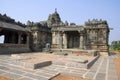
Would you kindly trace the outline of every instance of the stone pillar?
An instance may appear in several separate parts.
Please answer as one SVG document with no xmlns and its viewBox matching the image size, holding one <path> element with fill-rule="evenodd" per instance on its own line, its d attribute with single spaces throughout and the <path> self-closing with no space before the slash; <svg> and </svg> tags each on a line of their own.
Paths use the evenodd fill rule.
<svg viewBox="0 0 120 80">
<path fill-rule="evenodd" d="M 18 33 L 18 44 L 21 44 L 21 33 Z"/>
<path fill-rule="evenodd" d="M 63 43 L 65 50 L 67 47 L 67 35 L 64 31 L 63 36 Z"/>
<path fill-rule="evenodd" d="M 11 43 L 15 43 L 15 33 L 12 33 L 11 39 Z"/>
<path fill-rule="evenodd" d="M 55 38 L 59 38 L 55 35 L 57 35 L 56 32 L 52 32 L 52 48 L 57 48 L 57 39 Z"/>
<path fill-rule="evenodd" d="M 4 43 L 8 43 L 8 37 L 7 33 L 5 33 L 4 42 Z"/>
<path fill-rule="evenodd" d="M 59 48 L 61 49 L 63 44 L 62 35 L 61 31 L 60 33 L 59 31 Z"/>
<path fill-rule="evenodd" d="M 82 49 L 84 48 L 84 39 L 83 34 L 80 34 L 80 41 L 79 48 Z"/>
<path fill-rule="evenodd" d="M 52 44 L 55 44 L 56 43 L 55 38 L 56 40 L 55 36 L 55 32 L 52 32 Z"/>
<path fill-rule="evenodd" d="M 28 32 L 27 34 L 27 44 L 29 47 L 29 36 L 30 36 Z"/>
<path fill-rule="evenodd" d="M 56 36 L 55 32 L 52 32 L 52 48 L 56 48 L 56 37 L 55 34 Z"/>
</svg>

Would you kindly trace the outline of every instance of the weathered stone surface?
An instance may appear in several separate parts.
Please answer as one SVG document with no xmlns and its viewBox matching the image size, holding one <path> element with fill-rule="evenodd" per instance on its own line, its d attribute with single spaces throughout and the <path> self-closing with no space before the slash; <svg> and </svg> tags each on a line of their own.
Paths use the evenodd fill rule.
<svg viewBox="0 0 120 80">
<path fill-rule="evenodd" d="M 16 80 L 17 77 L 17 80 L 48 80 L 49 78 L 54 76 L 59 73 L 62 73 L 70 75 L 74 75 L 80 77 L 98 80 L 117 80 L 118 78 L 117 72 L 115 66 L 114 61 L 113 63 L 113 58 L 112 58 L 109 57 L 114 57 L 113 56 L 109 56 L 107 59 L 103 57 L 98 58 L 98 59 L 93 66 L 89 69 L 77 68 L 73 66 L 73 67 L 62 66 L 58 65 L 52 65 L 45 67 L 37 69 L 34 69 L 34 70 L 22 68 L 17 66 L 12 63 L 10 63 L 13 59 L 12 60 L 10 56 L 3 55 L 5 56 L 1 55 L 0 56 L 0 66 L 3 66 L 1 67 L 0 68 L 0 75 Z M 101 72 L 101 70 L 103 70 L 106 69 L 105 72 Z M 106 66 L 107 65 L 108 65 L 108 67 Z M 42 75 L 39 75 L 40 74 Z M 106 63 L 106 65 L 105 64 Z"/>
<path fill-rule="evenodd" d="M 106 77 L 105 73 L 98 73 L 96 77 L 96 80 L 105 80 L 105 75 Z"/>
<path fill-rule="evenodd" d="M 30 73 L 26 73 L 25 76 L 35 79 L 40 80 L 49 80 L 45 77 L 44 77 Z"/>
<path fill-rule="evenodd" d="M 80 58 L 69 57 L 68 60 L 74 61 L 80 63 L 87 63 L 88 61 L 89 60 L 85 60 Z"/>
<path fill-rule="evenodd" d="M 13 79 L 17 79 L 23 76 L 20 75 L 11 73 L 7 73 L 2 75 L 5 75 L 3 76 Z"/>
</svg>

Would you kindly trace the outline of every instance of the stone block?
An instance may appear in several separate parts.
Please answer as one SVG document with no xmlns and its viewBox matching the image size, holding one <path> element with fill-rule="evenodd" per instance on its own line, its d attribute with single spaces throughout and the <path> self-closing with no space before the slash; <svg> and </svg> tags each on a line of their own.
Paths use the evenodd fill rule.
<svg viewBox="0 0 120 80">
<path fill-rule="evenodd" d="M 86 64 L 86 68 L 88 69 L 89 68 L 96 62 L 99 57 L 99 55 L 97 56 L 92 60 Z"/>
<path fill-rule="evenodd" d="M 35 69 L 47 66 L 51 65 L 53 63 L 50 61 L 46 61 L 42 62 L 33 64 L 35 63 L 28 63 L 26 62 L 23 67 L 31 69 Z"/>
</svg>

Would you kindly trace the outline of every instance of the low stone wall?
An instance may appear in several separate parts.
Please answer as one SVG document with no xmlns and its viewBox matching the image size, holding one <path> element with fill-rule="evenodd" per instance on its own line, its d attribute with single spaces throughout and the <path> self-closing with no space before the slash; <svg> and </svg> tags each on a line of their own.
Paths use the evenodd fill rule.
<svg viewBox="0 0 120 80">
<path fill-rule="evenodd" d="M 24 62 L 14 59 L 15 60 L 11 61 L 11 64 L 13 64 L 20 67 L 30 69 L 34 70 L 32 69 L 35 69 L 45 67 L 51 65 L 53 63 L 51 61 L 47 61 L 43 62 L 35 63 Z"/>
<path fill-rule="evenodd" d="M 93 59 L 87 63 L 79 63 L 75 62 L 77 63 L 67 62 L 55 61 L 51 62 L 56 65 L 57 65 L 70 67 L 81 68 L 89 69 L 96 61 L 99 57 L 99 55 L 97 56 Z"/>
<path fill-rule="evenodd" d="M 86 64 L 86 68 L 88 69 L 96 62 L 99 57 L 99 55 L 97 56 L 92 60 Z"/>
<path fill-rule="evenodd" d="M 33 58 L 29 56 L 28 56 L 25 54 L 12 54 L 11 57 L 13 59 L 12 64 L 25 68 L 30 69 L 35 69 L 43 67 L 48 66 L 52 64 L 52 61 L 47 60 L 49 61 L 40 61 L 36 63 L 37 62 L 31 62 L 27 61 L 29 62 L 23 60 L 30 60 Z M 30 56 L 30 53 L 29 54 Z M 31 54 L 32 56 L 32 53 Z"/>
<path fill-rule="evenodd" d="M 62 54 L 60 55 L 65 54 L 73 54 L 84 55 L 91 56 L 95 56 L 99 55 L 99 51 L 95 50 L 87 50 L 73 49 L 52 49 L 53 52 L 56 52 L 54 53 L 59 55 Z"/>
<path fill-rule="evenodd" d="M 26 44 L 0 44 L 0 54 L 3 53 L 1 54 L 8 53 L 15 53 L 18 52 L 16 53 L 25 52 L 30 52 L 29 46 Z"/>
</svg>

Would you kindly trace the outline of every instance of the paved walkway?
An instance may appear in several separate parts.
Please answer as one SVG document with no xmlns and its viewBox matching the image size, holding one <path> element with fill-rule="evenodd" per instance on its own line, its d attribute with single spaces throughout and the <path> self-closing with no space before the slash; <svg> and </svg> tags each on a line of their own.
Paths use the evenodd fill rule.
<svg viewBox="0 0 120 80">
<path fill-rule="evenodd" d="M 87 70 L 79 68 L 72 67 L 68 67 L 64 66 L 53 65 L 46 67 L 38 69 L 33 70 L 25 69 L 14 65 L 16 64 L 11 62 L 13 61 L 11 60 L 14 60 L 9 57 L 11 56 L 5 55 L 0 55 L 0 75 L 10 78 L 14 80 L 47 80 L 53 77 L 54 76 L 59 75 L 57 74 L 62 73 L 76 76 L 86 78 L 97 80 L 118 80 L 117 72 L 116 69 L 113 59 L 119 56 L 114 55 L 107 57 L 109 58 L 101 57 L 99 58 L 91 68 Z"/>
</svg>

